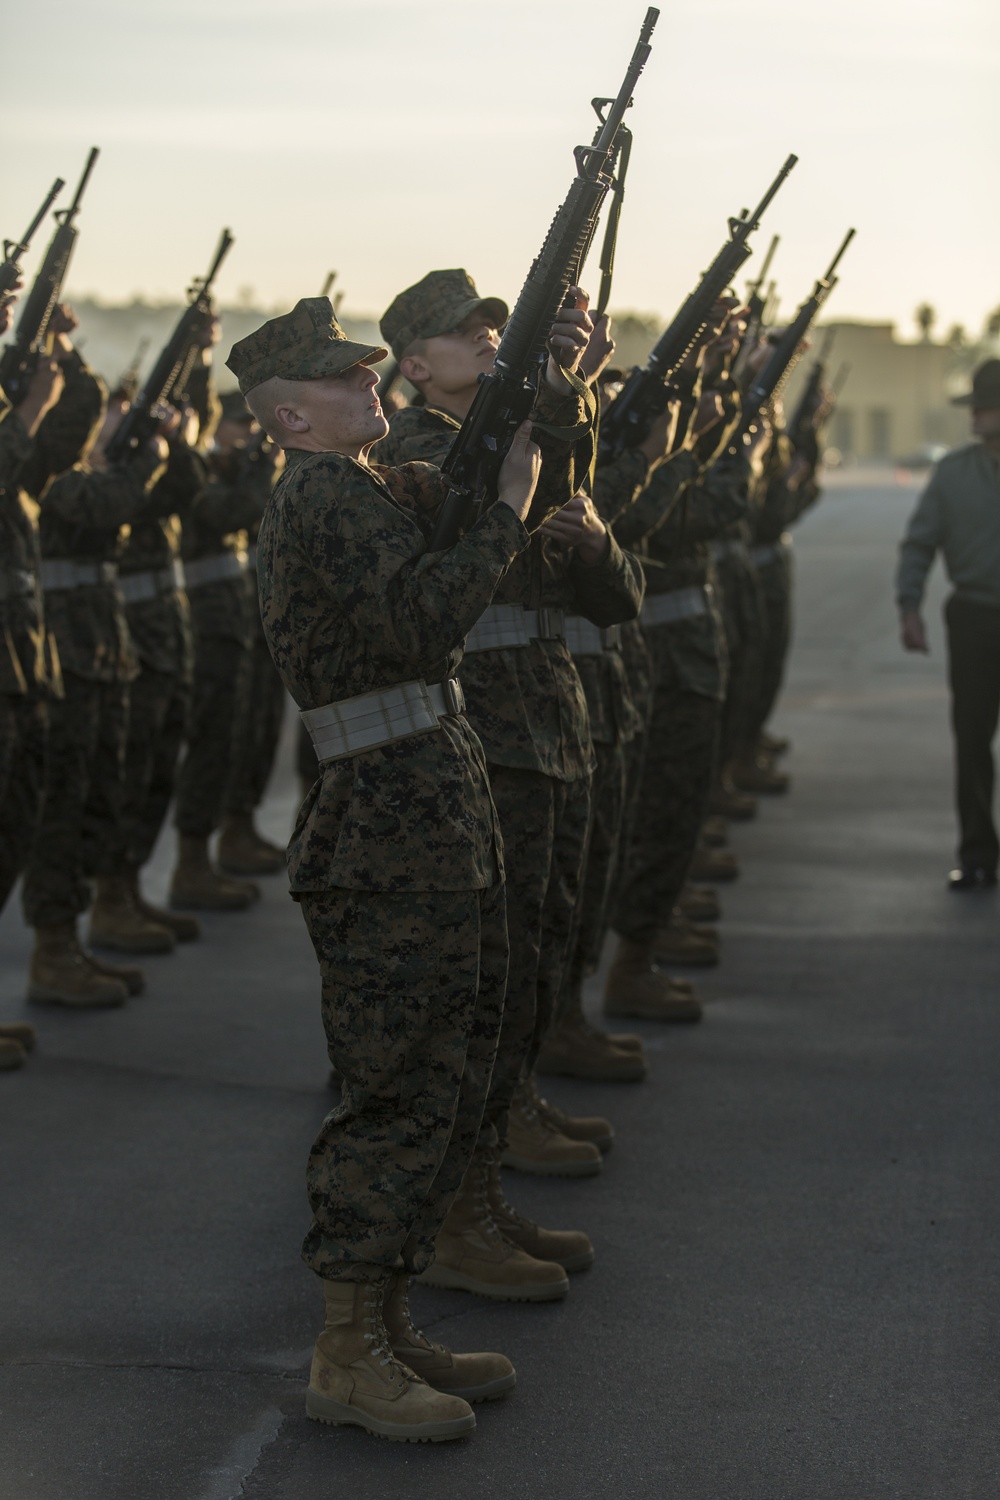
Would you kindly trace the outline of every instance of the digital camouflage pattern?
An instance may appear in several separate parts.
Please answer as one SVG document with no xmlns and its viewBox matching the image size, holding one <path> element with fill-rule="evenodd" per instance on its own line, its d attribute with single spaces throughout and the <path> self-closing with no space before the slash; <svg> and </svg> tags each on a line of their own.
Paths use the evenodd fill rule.
<svg viewBox="0 0 1000 1500">
<path fill-rule="evenodd" d="M 423 464 L 370 469 L 341 454 L 290 451 L 261 523 L 257 559 L 262 618 L 273 656 L 287 688 L 300 708 L 312 708 L 418 678 L 435 683 L 455 671 L 461 659 L 461 643 L 528 539 L 524 527 L 508 505 L 493 505 L 453 548 L 429 554 L 425 544 L 447 489 L 437 471 Z M 446 717 L 437 729 L 328 765 L 302 806 L 288 851 L 292 892 L 342 887 L 373 890 L 468 890 L 486 887 L 496 879 L 498 840 L 481 745 L 464 718 Z"/>
<path fill-rule="evenodd" d="M 472 278 L 462 269 L 434 270 L 396 297 L 380 320 L 380 332 L 392 350 L 394 359 L 399 361 L 415 341 L 457 331 L 472 313 L 480 312 L 485 323 L 500 330 L 508 320 L 509 310 L 505 302 L 495 297 L 480 298 Z"/>
<path fill-rule="evenodd" d="M 304 1262 L 325 1279 L 377 1280 L 401 1260 L 408 1272 L 419 1273 L 431 1263 L 437 1234 L 472 1155 L 479 1132 L 500 1028 L 507 968 L 507 940 L 502 883 L 480 891 L 382 892 L 341 889 L 303 893 L 300 904 L 320 965 L 323 983 L 323 1014 L 330 1059 L 343 1078 L 341 1104 L 326 1118 L 308 1159 L 307 1186 L 313 1221 L 303 1247 Z"/>
<path fill-rule="evenodd" d="M 717 765 L 721 703 L 717 699 L 689 689 L 676 674 L 671 653 L 658 653 L 656 638 L 673 627 L 664 624 L 646 632 L 654 664 L 653 708 L 645 745 L 645 757 L 638 786 L 636 815 L 616 894 L 613 927 L 621 935 L 641 944 L 654 939 L 657 929 L 666 923 L 679 895 L 697 843 Z"/>
<path fill-rule="evenodd" d="M 108 833 L 121 827 L 124 759 L 128 708 L 128 684 L 119 680 L 105 681 L 66 673 L 63 697 L 50 703 L 45 788 L 35 842 L 24 873 L 22 896 L 25 919 L 31 927 L 52 926 L 72 922 L 90 906 L 92 878 L 117 873 L 118 846 Z"/>
<path fill-rule="evenodd" d="M 566 964 L 584 860 L 589 814 L 590 778 L 566 782 L 529 770 L 490 766 L 491 785 L 504 840 L 510 961 L 502 1031 L 484 1123 L 490 1130 L 483 1144 L 505 1143 L 509 1109 L 519 1081 L 531 1068 L 551 1023 Z"/>
<path fill-rule="evenodd" d="M 178 775 L 175 826 L 183 834 L 208 838 L 221 821 L 232 771 L 239 754 L 247 722 L 253 624 L 251 600 L 245 574 L 209 582 L 188 590 L 193 649 L 193 673 L 186 753 Z M 183 513 L 181 550 L 184 563 L 245 551 L 248 528 L 257 528 L 271 489 L 273 463 L 244 464 L 237 453 L 224 459 L 209 458 L 209 480 L 190 499 Z"/>
<path fill-rule="evenodd" d="M 471 653 L 463 663 L 462 679 L 469 717 L 483 743 L 489 765 L 534 771 L 566 781 L 589 776 L 594 761 L 586 702 L 576 667 L 562 640 L 538 640 L 525 647 Z M 585 569 L 572 552 L 542 537 L 535 537 L 499 587 L 494 601 L 528 608 L 557 607 L 582 614 L 603 627 L 635 616 L 641 597 L 641 574 L 614 543 L 604 563 Z M 424 407 L 409 407 L 391 415 L 389 435 L 374 450 L 378 460 L 399 463 L 418 459 L 440 465 L 461 424 L 444 412 Z M 589 467 L 590 439 L 578 446 L 535 430 L 544 457 L 536 505 L 550 511 L 566 503 L 575 492 L 582 469 L 579 446 Z M 585 428 L 586 408 L 580 396 L 561 397 L 542 385 L 536 415 L 545 425 Z"/>
<path fill-rule="evenodd" d="M 0 486 L 5 488 L 13 484 L 16 473 L 30 454 L 32 440 L 18 414 L 12 409 L 4 396 L 0 392 Z"/>
<path fill-rule="evenodd" d="M 327 297 L 302 298 L 290 312 L 270 320 L 233 346 L 226 364 L 237 377 L 241 393 L 245 394 L 268 379 L 278 376 L 292 380 L 310 380 L 337 374 L 359 363 L 377 363 L 387 355 L 387 349 L 355 343 L 347 339 L 334 314 L 332 304 Z"/>
<path fill-rule="evenodd" d="M 123 800 L 122 861 L 126 870 L 140 869 L 152 854 L 174 795 L 179 758 L 186 731 L 191 694 L 192 652 L 189 606 L 185 592 L 170 587 L 151 598 L 126 603 L 126 621 L 141 670 L 131 686 Z M 133 525 L 120 564 L 121 575 L 168 570 L 180 553 L 180 516 L 207 481 L 207 470 L 200 456 L 182 444 L 173 444 L 164 475 L 156 482 L 151 500 L 158 516 Z"/>
<path fill-rule="evenodd" d="M 40 497 L 49 481 L 69 469 L 80 460 L 99 426 L 104 414 L 106 393 L 102 382 L 89 368 L 77 351 L 73 350 L 59 360 L 65 383 L 58 402 L 44 416 L 32 441 L 31 452 L 19 472 L 18 483 L 35 499 Z"/>
<path fill-rule="evenodd" d="M 47 731 L 48 703 L 36 694 L 26 695 L 0 693 L 0 911 L 4 907 L 27 862 L 37 826 L 44 783 Z"/>
<path fill-rule="evenodd" d="M 577 1010 L 585 978 L 597 970 L 609 924 L 622 838 L 626 823 L 627 772 L 626 752 L 636 738 L 631 735 L 629 740 L 596 743 L 597 763 L 590 784 L 590 811 L 584 863 L 567 949 L 567 958 L 554 1013 L 556 1023 Z"/>
<path fill-rule="evenodd" d="M 233 763 L 226 793 L 225 810 L 229 814 L 251 813 L 262 801 L 273 769 L 281 734 L 286 701 L 285 689 L 270 654 L 261 619 L 257 591 L 256 566 L 247 575 L 248 603 L 252 624 L 252 636 L 249 655 L 245 705 L 237 738 Z M 315 769 L 315 757 L 310 740 L 309 745 Z"/>
<path fill-rule="evenodd" d="M 120 857 L 129 685 L 138 671 L 128 635 L 121 596 L 115 583 L 104 583 L 46 591 L 46 623 L 56 642 L 63 675 L 64 696 L 49 705 L 45 788 L 35 842 L 25 871 L 23 897 L 26 918 L 31 925 L 48 926 L 71 922 L 90 905 L 90 880 L 96 875 L 113 873 Z M 50 482 L 40 501 L 39 534 L 42 556 L 96 563 L 116 561 L 124 528 L 150 504 L 159 463 L 152 454 L 141 454 L 126 470 L 104 473 L 76 466 Z"/>
</svg>

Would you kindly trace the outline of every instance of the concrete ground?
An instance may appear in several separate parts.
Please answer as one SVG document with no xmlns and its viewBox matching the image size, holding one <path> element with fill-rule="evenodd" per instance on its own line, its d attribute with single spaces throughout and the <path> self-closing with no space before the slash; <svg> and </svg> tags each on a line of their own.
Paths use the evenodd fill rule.
<svg viewBox="0 0 1000 1500">
<path fill-rule="evenodd" d="M 777 724 L 793 738 L 794 791 L 733 832 L 745 877 L 724 893 L 724 964 L 704 977 L 708 1016 L 700 1027 L 644 1030 L 653 1066 L 643 1086 L 552 1085 L 560 1104 L 609 1114 L 619 1133 L 601 1178 L 581 1183 L 510 1177 L 513 1201 L 545 1222 L 589 1229 L 598 1257 L 561 1306 L 502 1306 L 444 1292 L 416 1294 L 419 1320 L 459 1348 L 500 1347 L 517 1361 L 517 1392 L 480 1410 L 473 1440 L 448 1446 L 391 1445 L 303 1418 L 303 1382 L 322 1303 L 297 1254 L 306 1219 L 302 1166 L 329 1099 L 312 956 L 298 912 L 275 877 L 256 911 L 206 920 L 204 941 L 148 962 L 149 991 L 119 1013 L 34 1013 L 40 1045 L 25 1070 L 1 1077 L 0 1497 L 4 1500 L 373 1500 L 391 1495 L 439 1500 L 600 1500 L 609 1495 L 696 1500 L 983 1500 L 1000 1493 L 997 1410 L 998 1074 L 1000 947 L 994 895 L 953 896 L 943 888 L 954 842 L 941 629 L 930 661 L 903 658 L 895 642 L 891 588 L 894 548 L 916 490 L 905 478 L 863 485 L 841 475 L 799 531 L 797 648 Z M 20 1015 L 28 943 L 14 902 L 0 924 L 0 1015 Z M 264 822 L 283 837 L 295 795 L 286 751 Z M 163 845 L 150 884 L 162 896 L 171 852 Z"/>
</svg>

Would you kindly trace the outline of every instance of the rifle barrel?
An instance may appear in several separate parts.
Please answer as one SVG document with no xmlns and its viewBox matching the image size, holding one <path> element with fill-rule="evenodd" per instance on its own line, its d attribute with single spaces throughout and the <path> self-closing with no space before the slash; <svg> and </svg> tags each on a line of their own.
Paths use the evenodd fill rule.
<svg viewBox="0 0 1000 1500">
<path fill-rule="evenodd" d="M 64 179 L 57 178 L 41 207 L 20 241 L 13 245 L 5 241 L 5 254 L 9 255 L 11 251 L 21 255 L 27 250 L 34 235 L 51 206 L 65 185 Z"/>
<path fill-rule="evenodd" d="M 63 223 L 71 223 L 79 210 L 81 200 L 99 153 L 99 148 L 95 146 L 91 148 L 90 152 L 72 202 L 68 209 L 60 211 L 59 216 Z"/>
<path fill-rule="evenodd" d="M 235 240 L 228 228 L 224 228 L 222 232 L 215 256 L 204 282 L 199 285 L 197 291 L 198 298 L 209 292 L 222 263 Z"/>
<path fill-rule="evenodd" d="M 758 295 L 765 281 L 781 237 L 776 234 L 772 238 L 770 244 L 760 268 L 760 272 L 755 282 L 752 283 L 750 290 L 752 295 Z"/>
<path fill-rule="evenodd" d="M 650 38 L 659 16 L 659 9 L 649 6 L 640 31 L 640 36 L 635 48 L 619 93 L 611 103 L 607 115 L 588 155 L 596 153 L 606 157 L 612 146 L 627 109 L 632 101 L 632 93 L 651 51 Z M 594 100 L 594 105 L 597 109 L 602 101 Z"/>
<path fill-rule="evenodd" d="M 832 284 L 837 267 L 856 232 L 855 228 L 850 228 L 846 234 L 827 270 L 822 280 Z"/>
<path fill-rule="evenodd" d="M 763 214 L 794 167 L 797 163 L 799 158 L 796 154 L 790 154 L 784 163 L 759 204 L 747 221 L 752 229 L 756 229 Z"/>
</svg>

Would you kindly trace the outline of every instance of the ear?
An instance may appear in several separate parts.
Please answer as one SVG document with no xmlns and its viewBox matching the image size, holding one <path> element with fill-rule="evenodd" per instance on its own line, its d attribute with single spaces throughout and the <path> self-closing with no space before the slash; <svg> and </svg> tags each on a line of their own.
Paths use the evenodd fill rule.
<svg viewBox="0 0 1000 1500">
<path fill-rule="evenodd" d="M 418 354 L 403 355 L 399 366 L 401 375 L 412 384 L 417 386 L 431 378 L 431 371 L 425 360 Z"/>
<path fill-rule="evenodd" d="M 286 430 L 297 433 L 303 433 L 309 430 L 310 425 L 307 419 L 292 407 L 279 405 L 275 409 L 275 418 Z"/>
</svg>

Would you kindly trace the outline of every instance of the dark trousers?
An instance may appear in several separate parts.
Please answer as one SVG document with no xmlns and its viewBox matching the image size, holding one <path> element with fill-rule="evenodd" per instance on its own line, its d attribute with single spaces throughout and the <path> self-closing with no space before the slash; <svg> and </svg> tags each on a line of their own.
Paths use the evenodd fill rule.
<svg viewBox="0 0 1000 1500">
<path fill-rule="evenodd" d="M 952 697 L 952 724 L 955 741 L 956 801 L 960 827 L 959 859 L 962 866 L 996 871 L 1000 846 L 993 816 L 994 763 L 992 749 L 1000 712 L 1000 608 L 966 601 L 952 595 L 945 607 L 949 654 L 949 672 Z"/>
<path fill-rule="evenodd" d="M 47 732 L 47 703 L 37 697 L 2 694 L 0 698 L 0 911 L 5 904 L 29 858 L 39 819 L 44 785 Z"/>
</svg>

